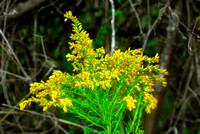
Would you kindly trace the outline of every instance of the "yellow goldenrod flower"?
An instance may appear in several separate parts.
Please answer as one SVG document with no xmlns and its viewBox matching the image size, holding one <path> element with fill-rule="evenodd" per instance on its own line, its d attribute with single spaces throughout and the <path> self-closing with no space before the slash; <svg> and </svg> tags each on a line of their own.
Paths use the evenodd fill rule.
<svg viewBox="0 0 200 134">
<path fill-rule="evenodd" d="M 25 102 L 19 104 L 20 110 L 24 110 L 24 109 L 26 105 L 23 103 Z"/>
<path fill-rule="evenodd" d="M 72 15 L 71 11 L 64 13 L 65 21 L 70 20 L 72 21 L 72 29 L 73 33 L 69 36 L 72 41 L 73 42 L 69 42 L 69 49 L 73 52 L 66 55 L 67 61 L 72 61 L 73 70 L 73 74 L 64 73 L 59 70 L 54 70 L 52 74 L 46 82 L 43 81 L 30 84 L 30 92 L 33 96 L 19 105 L 22 111 L 26 105 L 30 105 L 32 102 L 39 103 L 39 105 L 44 107 L 43 110 L 46 111 L 50 106 L 59 107 L 65 112 L 67 112 L 69 107 L 76 107 L 76 101 L 84 100 L 84 102 L 90 100 L 87 100 L 87 95 L 90 96 L 90 94 L 103 89 L 103 93 L 109 92 L 110 93 L 115 92 L 115 89 L 119 89 L 121 90 L 117 95 L 126 102 L 127 106 L 127 109 L 131 111 L 136 108 L 136 103 L 138 98 L 138 94 L 142 95 L 142 105 L 145 105 L 145 112 L 150 113 L 152 109 L 156 109 L 157 102 L 156 98 L 154 98 L 152 94 L 154 91 L 153 87 L 155 82 L 161 82 L 163 86 L 167 86 L 166 78 L 161 78 L 155 73 L 160 73 L 166 75 L 168 74 L 167 70 L 163 69 L 159 69 L 159 65 L 154 64 L 159 62 L 159 55 L 157 54 L 151 58 L 143 55 L 142 49 L 138 49 L 132 50 L 129 47 L 128 50 L 124 52 L 117 50 L 112 55 L 106 54 L 104 48 L 102 47 L 95 50 L 93 47 L 93 40 L 91 40 L 88 33 L 82 29 L 82 25 L 76 17 Z M 124 94 L 128 94 L 128 95 L 124 97 Z"/>
<path fill-rule="evenodd" d="M 148 104 L 145 110 L 147 114 L 150 114 L 151 113 L 151 109 L 155 109 L 157 105 L 157 100 L 152 94 L 146 93 L 144 95 L 144 100 L 143 98 L 144 103 L 147 103 Z"/>
<path fill-rule="evenodd" d="M 126 101 L 127 105 L 127 109 L 130 111 L 133 111 L 131 110 L 136 108 L 136 104 L 135 103 L 137 102 L 136 99 L 133 99 L 132 96 L 129 95 L 123 98 L 125 99 L 122 100 Z"/>
<path fill-rule="evenodd" d="M 46 105 L 43 109 L 43 111 L 47 111 L 48 107 Z"/>
</svg>

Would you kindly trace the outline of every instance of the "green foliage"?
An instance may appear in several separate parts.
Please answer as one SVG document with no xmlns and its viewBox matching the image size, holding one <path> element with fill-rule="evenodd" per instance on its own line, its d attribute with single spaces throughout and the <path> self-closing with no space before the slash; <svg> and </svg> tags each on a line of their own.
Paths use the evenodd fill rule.
<svg viewBox="0 0 200 134">
<path fill-rule="evenodd" d="M 147 44 L 145 54 L 149 56 L 151 56 L 156 55 L 154 54 L 160 51 L 160 45 L 161 47 L 160 43 L 161 42 L 159 42 L 154 38 L 155 39 L 150 39 Z"/>
<path fill-rule="evenodd" d="M 123 14 L 124 13 L 120 10 L 115 10 L 115 16 L 122 16 Z"/>
<path fill-rule="evenodd" d="M 159 13 L 160 9 L 159 7 L 155 7 L 151 10 L 151 14 L 153 17 L 157 17 Z"/>
<path fill-rule="evenodd" d="M 200 134 L 200 127 L 197 133 L 198 134 Z"/>
<path fill-rule="evenodd" d="M 75 129 L 71 129 L 67 132 L 69 132 L 69 134 L 75 134 L 76 130 L 75 132 Z"/>
<path fill-rule="evenodd" d="M 115 16 L 122 16 L 123 15 L 123 11 L 121 10 L 115 10 Z M 110 9 L 109 12 L 109 14 L 112 14 L 112 9 Z"/>
<path fill-rule="evenodd" d="M 94 21 L 92 18 L 90 14 L 84 13 L 82 14 L 80 14 L 79 17 L 81 21 L 83 26 L 85 26 L 85 28 L 87 31 L 93 28 L 93 24 L 94 25 L 92 21 Z"/>
<path fill-rule="evenodd" d="M 121 3 L 121 0 L 117 0 L 118 3 Z"/>
<path fill-rule="evenodd" d="M 20 63 L 23 65 L 25 63 L 25 59 L 24 58 L 20 58 Z"/>
<path fill-rule="evenodd" d="M 65 112 L 65 116 L 64 119 L 71 122 L 78 124 L 80 124 L 80 119 L 79 119 L 72 114 L 71 113 L 67 113 L 67 115 Z"/>
<path fill-rule="evenodd" d="M 99 11 L 95 12 L 95 15 L 98 19 L 98 17 L 102 17 L 103 15 L 103 11 L 101 10 L 97 10 Z"/>
<path fill-rule="evenodd" d="M 27 29 L 24 28 L 21 30 L 22 34 L 26 35 L 27 33 Z"/>
<path fill-rule="evenodd" d="M 40 25 L 39 28 L 39 32 L 42 34 L 46 33 L 45 32 L 45 27 L 42 25 Z"/>
<path fill-rule="evenodd" d="M 105 40 L 105 35 L 108 31 L 109 33 L 110 28 L 109 24 L 104 25 L 106 26 L 101 26 L 99 29 L 98 34 L 97 32 L 97 36 L 94 40 L 94 44 L 93 45 L 94 49 L 100 48 L 100 47 L 104 46 Z"/>
<path fill-rule="evenodd" d="M 185 129 L 183 133 L 184 134 L 192 134 L 190 130 L 186 129 Z"/>
<path fill-rule="evenodd" d="M 149 19 L 147 15 L 143 16 L 145 17 L 142 17 L 141 21 L 143 29 L 148 29 L 149 23 Z"/>
<path fill-rule="evenodd" d="M 36 44 L 40 46 L 41 44 L 41 37 L 36 37 Z"/>
<path fill-rule="evenodd" d="M 54 57 L 57 58 L 58 58 L 59 54 L 59 51 L 55 49 L 54 51 L 53 49 Z"/>
<path fill-rule="evenodd" d="M 62 60 L 60 63 L 61 66 L 62 64 L 63 68 L 65 68 L 67 71 L 68 72 L 71 74 L 72 72 L 72 62 L 70 61 Z M 62 59 L 65 59 L 66 55 L 66 51 L 65 50 L 61 50 L 61 53 L 60 51 Z"/>
</svg>

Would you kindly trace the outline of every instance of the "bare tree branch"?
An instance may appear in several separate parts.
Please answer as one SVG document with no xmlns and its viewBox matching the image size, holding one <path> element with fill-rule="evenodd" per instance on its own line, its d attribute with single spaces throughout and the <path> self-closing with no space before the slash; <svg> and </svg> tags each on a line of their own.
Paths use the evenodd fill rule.
<svg viewBox="0 0 200 134">
<path fill-rule="evenodd" d="M 143 33 L 143 32 L 140 19 L 138 13 L 135 8 L 135 4 L 132 3 L 132 0 L 129 0 L 129 2 L 131 6 L 132 11 L 134 12 L 137 19 L 140 31 L 141 36 Z"/>
<path fill-rule="evenodd" d="M 111 51 L 110 55 L 112 56 L 113 52 L 114 54 L 115 48 L 115 10 L 114 1 L 112 0 L 110 0 L 112 11 L 112 18 L 111 22 L 112 30 L 112 36 L 111 47 Z"/>
<path fill-rule="evenodd" d="M 55 120 L 56 121 L 57 121 L 70 125 L 83 129 L 86 127 L 82 125 L 81 125 L 68 121 L 58 118 L 43 114 L 37 112 L 24 109 L 23 111 L 25 112 L 39 116 L 45 117 L 51 119 Z M 3 106 L 11 108 L 14 110 L 14 109 L 17 110 L 21 110 L 19 108 L 15 106 L 11 106 L 6 104 L 3 104 Z M 97 132 L 99 131 L 95 130 L 93 131 Z"/>
<path fill-rule="evenodd" d="M 0 28 L 0 33 L 5 41 L 7 45 L 7 46 L 9 49 L 9 50 L 14 57 L 19 67 L 26 78 L 28 80 L 30 80 L 30 77 L 26 72 L 20 62 L 12 48 L 10 44 L 7 39 L 3 33 L 1 29 Z"/>
<path fill-rule="evenodd" d="M 18 17 L 31 10 L 37 7 L 43 3 L 44 2 L 48 0 L 29 0 L 23 3 L 19 3 L 16 7 L 12 9 L 8 12 L 6 12 L 4 16 L 0 16 L 0 21 L 4 21 L 4 19 L 6 16 L 8 20 L 11 19 L 17 18 Z"/>
<path fill-rule="evenodd" d="M 151 33 L 158 23 L 162 18 L 163 15 L 166 11 L 169 6 L 170 2 L 168 1 L 167 1 L 164 7 L 161 9 L 160 10 L 159 14 L 157 18 L 154 22 L 152 26 L 150 26 L 146 35 L 145 38 L 142 48 L 142 52 L 144 53 L 146 46 L 147 43 L 150 35 Z"/>
<path fill-rule="evenodd" d="M 166 28 L 167 32 L 167 35 L 165 45 L 161 54 L 160 55 L 160 69 L 165 69 L 165 68 L 169 69 L 170 67 L 170 63 L 173 56 L 174 43 L 177 42 L 177 37 L 179 21 L 182 16 L 183 16 L 182 12 L 183 8 L 182 7 L 183 1 L 181 0 L 179 1 L 178 1 L 174 12 L 168 5 L 169 3 L 165 5 L 165 8 L 169 7 L 168 8 L 169 12 L 170 13 L 168 19 L 169 24 L 168 25 Z M 151 115 L 150 114 L 146 123 L 148 124 L 146 128 L 145 127 L 146 132 L 150 134 L 154 134 L 156 129 L 159 118 L 159 115 L 161 112 L 163 104 L 166 91 L 166 87 L 164 88 L 161 87 L 163 86 L 159 83 L 155 83 L 155 90 L 157 93 L 156 97 L 158 101 L 157 108 Z M 159 73 L 159 77 L 164 77 L 164 75 L 160 75 Z M 146 48 L 145 47 L 146 44 L 142 44 L 145 45 L 142 47 Z M 155 23 L 157 20 L 153 23 L 155 24 Z M 166 9 L 162 9 L 165 10 L 167 10 Z M 165 12 L 164 10 L 163 12 Z M 144 49 L 143 50 L 144 53 Z"/>
</svg>

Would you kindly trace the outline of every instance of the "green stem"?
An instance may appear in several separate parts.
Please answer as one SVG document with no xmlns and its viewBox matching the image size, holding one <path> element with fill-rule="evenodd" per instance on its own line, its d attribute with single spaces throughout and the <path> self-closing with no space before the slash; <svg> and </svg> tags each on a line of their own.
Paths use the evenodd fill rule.
<svg viewBox="0 0 200 134">
<path fill-rule="evenodd" d="M 120 82 L 119 86 L 116 91 L 112 99 L 110 104 L 112 104 L 112 106 L 110 107 L 112 107 L 110 111 L 109 125 L 109 132 L 108 130 L 109 134 L 111 134 L 111 128 L 112 122 L 111 124 L 112 116 L 112 112 L 115 105 L 117 101 L 116 98 L 119 94 L 119 92 L 122 88 L 124 84 L 125 80 L 125 78 Z M 113 104 L 111 103 L 114 102 Z M 115 127 L 117 127 L 116 125 Z"/>
<path fill-rule="evenodd" d="M 137 132 L 139 128 L 140 122 L 139 124 L 140 120 L 140 119 L 142 115 L 144 107 L 144 104 L 142 107 L 141 105 L 139 117 L 137 122 L 139 123 L 136 125 L 136 131 L 134 132 Z"/>
<path fill-rule="evenodd" d="M 105 130 L 107 129 L 103 126 L 94 122 L 91 120 L 86 116 L 82 114 L 77 111 L 76 114 L 78 113 L 78 115 L 82 116 L 84 118 L 88 121 L 96 126 L 103 128 Z"/>
<path fill-rule="evenodd" d="M 133 119 L 134 119 L 132 122 L 132 123 L 130 127 L 130 131 L 133 130 L 133 127 L 137 118 L 138 113 L 140 108 L 142 96 L 143 92 L 142 94 L 143 90 L 141 89 L 139 96 L 139 99 L 137 100 L 139 100 L 137 104 L 135 114 Z M 129 131 L 128 134 L 130 133 Z M 136 132 L 136 131 L 135 130 L 135 132 Z"/>
<path fill-rule="evenodd" d="M 3 117 L 0 121 L 1 124 L 15 109 L 13 108 L 4 116 Z M 15 106 L 16 107 L 26 99 L 31 95 L 30 91 L 27 95 L 26 93 L 26 96 L 19 101 Z"/>
<path fill-rule="evenodd" d="M 124 103 L 123 103 L 118 111 L 115 115 L 115 117 L 117 117 L 120 111 L 124 106 Z M 120 120 L 118 120 L 116 125 L 113 131 L 115 131 L 117 129 L 120 122 Z M 118 118 L 122 118 L 122 116 L 123 112 L 122 112 Z"/>
</svg>

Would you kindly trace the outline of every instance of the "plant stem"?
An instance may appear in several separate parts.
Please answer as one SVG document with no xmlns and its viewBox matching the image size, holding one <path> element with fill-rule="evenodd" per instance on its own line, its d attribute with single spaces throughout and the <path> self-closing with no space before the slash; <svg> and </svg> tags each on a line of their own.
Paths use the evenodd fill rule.
<svg viewBox="0 0 200 134">
<path fill-rule="evenodd" d="M 130 127 L 130 130 L 132 130 L 134 125 L 137 118 L 138 113 L 140 108 L 142 96 L 143 90 L 141 89 L 139 96 L 139 102 L 137 103 L 136 110 L 134 116 L 134 121 L 133 119 L 132 123 Z M 130 133 L 129 131 L 128 134 Z M 136 131 L 135 130 L 135 132 L 136 132 Z"/>
</svg>

